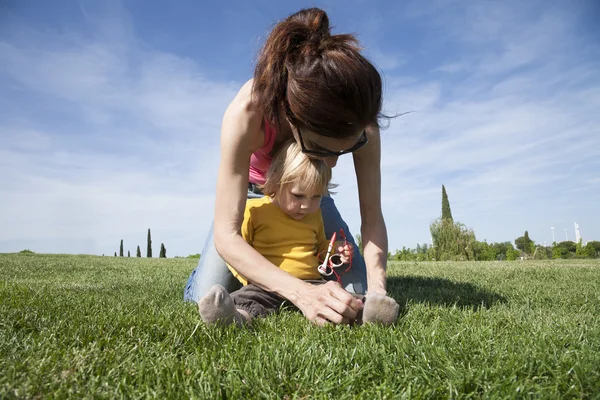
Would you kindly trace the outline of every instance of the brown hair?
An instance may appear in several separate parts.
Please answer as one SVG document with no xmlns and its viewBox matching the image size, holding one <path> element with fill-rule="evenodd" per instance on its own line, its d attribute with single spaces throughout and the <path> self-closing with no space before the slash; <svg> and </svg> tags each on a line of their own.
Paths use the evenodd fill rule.
<svg viewBox="0 0 600 400">
<path fill-rule="evenodd" d="M 350 34 L 331 35 L 328 16 L 323 10 L 316 8 L 302 10 L 277 23 L 269 35 L 260 53 L 254 73 L 253 92 L 253 101 L 263 112 L 268 121 L 279 128 L 283 118 L 280 111 L 285 110 L 286 115 L 292 124 L 309 129 L 320 135 L 333 138 L 346 138 L 357 134 L 359 130 L 372 123 L 377 123 L 382 103 L 382 87 L 381 76 L 374 66 L 360 54 L 360 48 L 355 37 Z"/>
<path fill-rule="evenodd" d="M 285 186 L 296 183 L 305 190 L 313 192 L 322 196 L 327 194 L 329 189 L 336 185 L 330 185 L 332 174 L 331 168 L 327 166 L 323 160 L 309 157 L 302 152 L 300 146 L 293 140 L 289 140 L 277 154 L 273 160 L 267 174 L 265 183 L 260 187 L 265 195 L 273 197 Z"/>
</svg>

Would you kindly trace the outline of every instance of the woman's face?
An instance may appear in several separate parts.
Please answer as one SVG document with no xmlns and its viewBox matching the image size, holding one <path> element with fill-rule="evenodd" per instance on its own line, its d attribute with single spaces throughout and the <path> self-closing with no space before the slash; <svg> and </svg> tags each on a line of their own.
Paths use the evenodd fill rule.
<svg viewBox="0 0 600 400">
<path fill-rule="evenodd" d="M 314 213 L 319 209 L 322 196 L 318 193 L 311 192 L 310 190 L 307 190 L 296 183 L 293 183 L 288 185 L 284 185 L 277 193 L 273 199 L 273 201 L 282 211 L 293 219 L 300 220 L 308 214 Z"/>
</svg>

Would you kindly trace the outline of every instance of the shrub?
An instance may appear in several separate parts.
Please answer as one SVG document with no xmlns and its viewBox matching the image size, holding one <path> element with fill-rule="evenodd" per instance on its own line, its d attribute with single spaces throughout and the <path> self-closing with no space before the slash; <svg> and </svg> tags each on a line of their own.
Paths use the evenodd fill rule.
<svg viewBox="0 0 600 400">
<path fill-rule="evenodd" d="M 512 249 L 508 249 L 506 253 L 506 259 L 509 260 L 513 261 L 520 257 L 520 251 L 518 250 Z"/>
<path fill-rule="evenodd" d="M 435 256 L 436 260 L 443 261 L 452 260 L 456 261 L 465 260 L 474 260 L 474 250 L 476 246 L 476 240 L 474 232 L 463 224 L 459 222 L 453 222 L 448 219 L 440 219 L 434 221 L 430 226 L 430 230 L 435 251 Z"/>
</svg>

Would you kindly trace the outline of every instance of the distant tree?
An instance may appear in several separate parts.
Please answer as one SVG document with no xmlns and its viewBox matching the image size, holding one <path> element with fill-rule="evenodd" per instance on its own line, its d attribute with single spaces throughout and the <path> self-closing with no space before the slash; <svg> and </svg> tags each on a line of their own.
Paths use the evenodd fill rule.
<svg viewBox="0 0 600 400">
<path fill-rule="evenodd" d="M 476 241 L 473 245 L 473 250 L 476 261 L 493 261 L 497 259 L 497 253 L 495 248 L 484 240 L 483 242 Z"/>
<path fill-rule="evenodd" d="M 123 239 L 121 239 L 120 243 L 120 247 L 119 256 L 122 257 L 123 257 L 124 253 L 123 255 Z"/>
<path fill-rule="evenodd" d="M 411 249 L 407 248 L 405 247 L 407 246 L 403 246 L 402 250 L 396 250 L 396 252 L 393 257 L 395 260 L 402 261 L 408 261 L 412 260 L 412 253 Z"/>
<path fill-rule="evenodd" d="M 141 253 L 139 245 L 137 247 L 136 257 L 141 257 Z"/>
<path fill-rule="evenodd" d="M 430 261 L 436 261 L 436 252 L 435 247 L 431 246 L 432 247 L 429 247 L 427 254 L 427 260 Z"/>
<path fill-rule="evenodd" d="M 147 237 L 147 258 L 152 258 L 152 245 L 151 247 L 152 242 L 151 237 L 151 232 L 149 227 Z"/>
<path fill-rule="evenodd" d="M 581 258 L 583 258 L 587 256 L 587 252 L 584 252 L 584 247 L 582 241 L 582 239 L 580 238 L 576 245 L 576 257 Z"/>
<path fill-rule="evenodd" d="M 549 258 L 548 253 L 546 247 L 542 246 L 537 246 L 534 251 L 533 254 L 533 258 L 536 260 L 545 260 L 552 257 L 552 253 L 550 251 L 550 256 Z"/>
<path fill-rule="evenodd" d="M 357 234 L 356 237 L 356 243 L 360 254 L 364 256 L 363 248 L 362 237 L 360 234 Z"/>
<path fill-rule="evenodd" d="M 567 258 L 568 251 L 564 248 L 559 246 L 556 242 L 553 243 L 552 252 L 552 258 L 555 259 Z"/>
<path fill-rule="evenodd" d="M 449 202 L 445 187 L 446 186 L 442 185 L 442 220 L 446 220 L 453 221 L 453 219 Z"/>
<path fill-rule="evenodd" d="M 440 261 L 453 260 L 475 260 L 474 251 L 476 239 L 474 232 L 463 224 L 458 222 L 454 223 L 449 220 L 437 219 L 430 226 L 430 230 L 434 247 L 435 259 Z"/>
<path fill-rule="evenodd" d="M 422 244 L 417 244 L 416 249 L 408 248 L 405 246 L 400 250 L 396 249 L 395 253 L 388 252 L 388 260 L 409 261 L 426 261 L 433 260 L 434 256 L 432 252 L 432 248 L 426 243 Z"/>
<path fill-rule="evenodd" d="M 525 251 L 526 245 L 526 241 L 524 237 L 525 236 L 521 236 L 516 239 L 515 240 L 515 244 L 516 248 L 522 251 Z"/>
<path fill-rule="evenodd" d="M 163 243 L 161 243 L 160 253 L 159 254 L 159 258 L 166 258 L 166 249 Z"/>
<path fill-rule="evenodd" d="M 127 255 L 128 253 L 127 257 L 130 257 L 130 252 L 128 249 Z"/>
<path fill-rule="evenodd" d="M 575 257 L 577 249 L 577 245 L 571 241 L 564 241 L 557 243 L 553 243 L 552 252 L 552 258 L 556 259 L 560 258 L 567 259 Z"/>
<path fill-rule="evenodd" d="M 494 249 L 497 255 L 497 259 L 506 259 L 506 255 L 508 250 L 514 250 L 514 245 L 510 242 L 503 242 L 499 243 L 492 243 L 491 245 Z"/>
<path fill-rule="evenodd" d="M 117 252 L 115 252 L 114 255 L 114 257 L 117 257 Z"/>
<path fill-rule="evenodd" d="M 529 238 L 529 236 L 528 231 L 525 231 L 524 236 L 528 246 L 527 249 L 529 254 L 533 254 L 534 253 L 536 249 L 535 242 Z"/>
<path fill-rule="evenodd" d="M 591 258 L 595 258 L 597 257 L 597 253 L 595 248 L 594 246 L 594 242 L 591 241 L 587 243 L 583 250 L 584 253 L 586 257 Z M 595 242 L 598 243 L 600 246 L 600 242 Z"/>
<path fill-rule="evenodd" d="M 575 253 L 576 251 L 576 243 L 572 241 L 564 241 L 558 243 L 558 246 L 561 247 L 565 248 L 569 253 Z"/>
<path fill-rule="evenodd" d="M 518 249 L 527 254 L 533 254 L 535 251 L 535 245 L 533 241 L 529 237 L 528 231 L 525 231 L 524 235 L 516 239 L 515 240 L 515 244 L 517 248 Z"/>
<path fill-rule="evenodd" d="M 592 256 L 594 257 L 598 257 L 600 254 L 600 241 L 589 241 L 588 243 L 587 241 L 586 248 L 587 248 L 589 253 L 594 255 Z"/>
<path fill-rule="evenodd" d="M 427 243 L 419 244 L 417 242 L 417 245 L 416 249 L 414 253 L 416 258 L 416 261 L 428 261 L 429 259 L 429 246 Z"/>
<path fill-rule="evenodd" d="M 195 258 L 200 259 L 201 255 L 200 253 L 195 253 L 197 254 L 191 254 L 186 257 L 188 258 Z"/>
<path fill-rule="evenodd" d="M 508 249 L 506 253 L 506 259 L 509 260 L 516 260 L 520 255 L 520 254 L 519 250 L 512 249 Z"/>
</svg>

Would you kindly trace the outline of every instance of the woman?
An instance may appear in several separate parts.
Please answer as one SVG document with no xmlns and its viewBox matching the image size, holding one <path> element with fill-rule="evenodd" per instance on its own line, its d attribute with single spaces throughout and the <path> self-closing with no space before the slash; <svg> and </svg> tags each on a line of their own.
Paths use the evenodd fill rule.
<svg viewBox="0 0 600 400">
<path fill-rule="evenodd" d="M 276 25 L 268 37 L 259 57 L 253 79 L 245 84 L 225 112 L 221 135 L 221 156 L 217 181 L 214 223 L 197 268 L 191 273 L 183 298 L 197 302 L 216 283 L 231 291 L 235 280 L 227 268 L 224 259 L 251 282 L 292 302 L 314 323 L 350 323 L 361 309 L 362 302 L 347 292 L 375 294 L 386 295 L 387 232 L 381 210 L 380 135 L 378 123 L 382 101 L 381 77 L 373 65 L 360 54 L 356 39 L 351 35 L 331 35 L 328 17 L 324 11 L 313 8 L 299 11 Z M 284 142 L 294 138 L 305 154 L 323 159 L 328 166 L 334 167 L 340 154 L 353 153 L 359 193 L 364 261 L 356 251 L 352 269 L 345 277 L 344 288 L 333 281 L 316 287 L 294 277 L 270 263 L 248 244 L 239 233 L 247 197 L 259 197 L 254 184 L 262 184 L 274 153 Z M 326 234 L 330 235 L 341 228 L 349 232 L 330 197 L 324 197 L 321 205 Z"/>
</svg>

